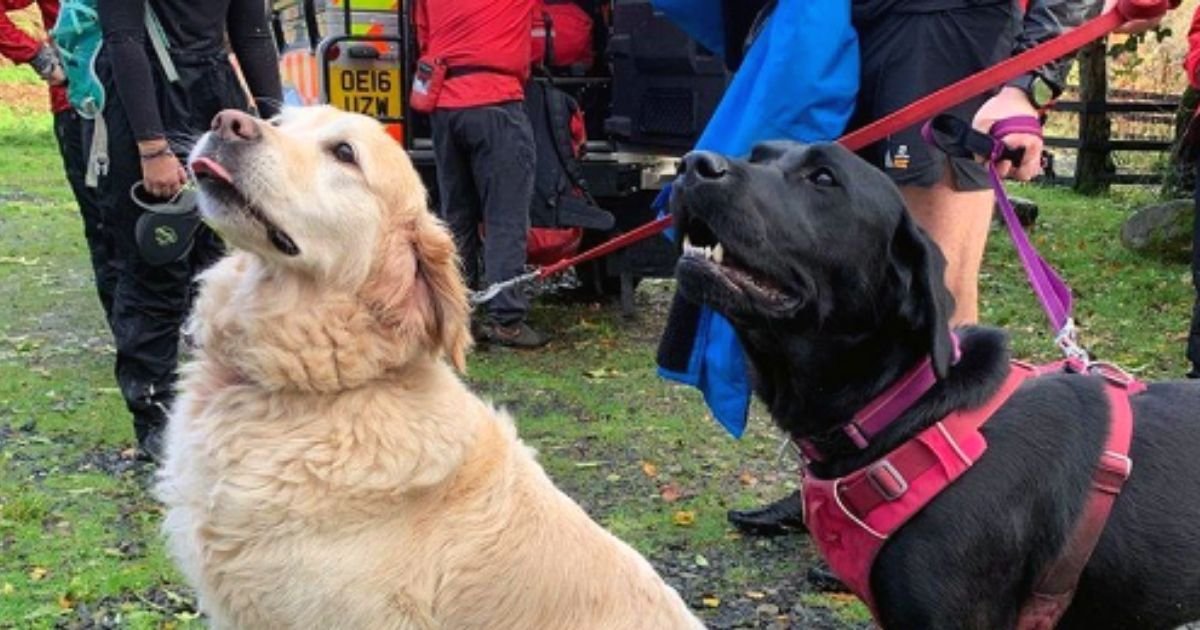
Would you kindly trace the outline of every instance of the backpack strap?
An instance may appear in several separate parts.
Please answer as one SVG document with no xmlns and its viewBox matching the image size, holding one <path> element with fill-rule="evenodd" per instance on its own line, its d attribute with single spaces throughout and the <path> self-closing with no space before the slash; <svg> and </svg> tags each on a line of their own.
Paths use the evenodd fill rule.
<svg viewBox="0 0 1200 630">
<path fill-rule="evenodd" d="M 107 127 L 102 111 L 96 113 L 93 118 L 94 124 L 92 139 L 90 146 L 85 173 L 85 186 L 91 188 L 98 188 L 99 177 L 106 176 L 109 170 L 108 141 Z"/>
<path fill-rule="evenodd" d="M 457 65 L 448 67 L 446 71 L 445 78 L 447 80 L 468 75 L 486 73 L 495 74 L 499 74 L 507 76 L 512 76 L 511 72 L 501 69 L 484 65 Z"/>
<path fill-rule="evenodd" d="M 169 82 L 176 84 L 179 80 L 179 75 L 169 52 L 170 45 L 160 22 L 148 2 L 145 7 L 145 25 L 152 46 Z"/>
</svg>

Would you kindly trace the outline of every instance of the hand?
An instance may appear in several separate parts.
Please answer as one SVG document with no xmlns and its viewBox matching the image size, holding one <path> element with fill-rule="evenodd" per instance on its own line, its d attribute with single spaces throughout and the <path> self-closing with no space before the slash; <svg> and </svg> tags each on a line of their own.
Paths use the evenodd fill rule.
<svg viewBox="0 0 1200 630">
<path fill-rule="evenodd" d="M 1027 116 L 1038 117 L 1037 113 L 1024 91 L 1016 87 L 1005 86 L 998 94 L 987 101 L 976 113 L 973 123 L 974 128 L 985 133 L 990 132 L 991 127 L 998 121 L 1018 116 Z M 1015 133 L 1005 136 L 1002 140 L 1009 148 L 1024 148 L 1024 155 L 1021 163 L 1017 166 L 1005 161 L 997 163 L 997 171 L 1001 177 L 1009 177 L 1022 181 L 1029 181 L 1041 172 L 1041 159 L 1043 147 L 1043 138 L 1033 134 Z"/>
<path fill-rule="evenodd" d="M 56 50 L 50 44 L 46 43 L 39 47 L 35 55 L 28 63 L 39 76 L 51 86 L 63 85 L 67 80 Z"/>
<path fill-rule="evenodd" d="M 1116 33 L 1131 34 L 1136 34 L 1144 32 L 1157 26 L 1162 20 L 1163 15 L 1156 18 L 1145 20 L 1132 20 L 1127 22 L 1120 27 L 1116 29 Z M 1102 13 L 1106 13 L 1116 8 L 1121 0 L 1106 0 Z"/>
<path fill-rule="evenodd" d="M 171 152 L 167 151 L 155 157 L 141 160 L 144 187 L 149 194 L 162 199 L 170 199 L 187 183 L 187 173 L 179 161 Z M 137 143 L 141 155 L 153 155 L 165 149 L 167 145 L 165 140 L 155 140 Z"/>
<path fill-rule="evenodd" d="M 45 79 L 49 86 L 60 86 L 66 84 L 66 77 L 65 73 L 60 65 L 56 65 Z"/>
</svg>

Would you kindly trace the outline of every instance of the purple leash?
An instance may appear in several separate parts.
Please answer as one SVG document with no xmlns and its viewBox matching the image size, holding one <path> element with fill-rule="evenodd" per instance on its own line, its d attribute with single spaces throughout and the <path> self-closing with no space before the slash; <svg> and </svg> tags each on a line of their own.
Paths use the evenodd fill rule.
<svg viewBox="0 0 1200 630">
<path fill-rule="evenodd" d="M 1042 136 L 1042 128 L 1038 118 L 1026 116 L 1015 117 L 997 121 L 987 135 L 977 132 L 964 122 L 943 114 L 923 126 L 922 132 L 926 141 L 953 155 L 979 154 L 987 158 L 989 178 L 1007 228 L 1030 284 L 1048 318 L 1055 337 L 1055 342 L 1068 358 L 1090 363 L 1089 354 L 1078 344 L 1076 327 L 1072 316 L 1073 302 L 1071 290 L 1055 269 L 1041 257 L 1021 225 L 996 168 L 998 162 L 1008 160 L 1019 163 L 1024 151 L 1009 149 L 1000 139 L 1015 132 Z"/>
</svg>

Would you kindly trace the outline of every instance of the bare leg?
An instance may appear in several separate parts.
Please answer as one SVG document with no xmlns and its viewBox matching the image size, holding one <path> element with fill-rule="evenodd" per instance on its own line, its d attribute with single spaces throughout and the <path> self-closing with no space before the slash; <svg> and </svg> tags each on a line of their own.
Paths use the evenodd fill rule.
<svg viewBox="0 0 1200 630">
<path fill-rule="evenodd" d="M 989 190 L 960 192 L 953 189 L 949 173 L 942 180 L 930 188 L 910 186 L 901 187 L 901 191 L 914 218 L 940 247 L 947 261 L 945 277 L 947 286 L 956 303 L 956 309 L 951 319 L 951 325 L 956 326 L 977 323 L 979 316 L 978 293 L 978 279 L 994 205 L 993 193 Z"/>
</svg>

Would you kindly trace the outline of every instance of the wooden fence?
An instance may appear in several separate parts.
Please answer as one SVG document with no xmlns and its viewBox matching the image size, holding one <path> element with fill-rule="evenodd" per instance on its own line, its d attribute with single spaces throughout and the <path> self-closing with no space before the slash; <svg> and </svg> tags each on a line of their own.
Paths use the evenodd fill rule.
<svg viewBox="0 0 1200 630">
<path fill-rule="evenodd" d="M 1123 90 L 1110 90 L 1103 103 L 1085 103 L 1078 101 L 1078 91 L 1068 90 L 1049 115 L 1046 125 L 1047 134 L 1045 143 L 1052 162 L 1044 181 L 1056 185 L 1073 185 L 1075 177 L 1075 157 L 1082 144 L 1079 131 L 1081 114 L 1106 114 L 1112 127 L 1112 139 L 1095 148 L 1109 153 L 1116 170 L 1107 176 L 1112 184 L 1157 185 L 1162 182 L 1165 171 L 1161 166 L 1168 158 L 1175 132 L 1175 115 L 1180 103 L 1179 95 Z"/>
</svg>

